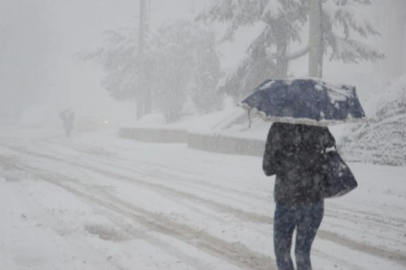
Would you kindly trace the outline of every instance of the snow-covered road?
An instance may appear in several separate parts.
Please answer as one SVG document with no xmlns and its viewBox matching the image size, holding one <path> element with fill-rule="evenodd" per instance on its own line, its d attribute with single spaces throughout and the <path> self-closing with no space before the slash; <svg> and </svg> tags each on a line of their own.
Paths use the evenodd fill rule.
<svg viewBox="0 0 406 270">
<path fill-rule="evenodd" d="M 226 270 L 230 269 L 269 270 L 275 269 L 272 240 L 272 219 L 274 207 L 272 195 L 274 177 L 266 178 L 261 171 L 261 158 L 215 154 L 189 149 L 183 144 L 145 144 L 118 138 L 115 133 L 101 133 L 77 134 L 71 139 L 63 138 L 58 130 L 0 130 L 0 270 L 24 269 L 47 270 L 62 269 L 111 270 L 189 269 Z M 359 187 L 347 196 L 326 201 L 325 217 L 313 247 L 313 264 L 315 270 L 349 269 L 358 270 L 406 269 L 406 168 L 355 164 L 350 164 L 359 182 Z"/>
</svg>

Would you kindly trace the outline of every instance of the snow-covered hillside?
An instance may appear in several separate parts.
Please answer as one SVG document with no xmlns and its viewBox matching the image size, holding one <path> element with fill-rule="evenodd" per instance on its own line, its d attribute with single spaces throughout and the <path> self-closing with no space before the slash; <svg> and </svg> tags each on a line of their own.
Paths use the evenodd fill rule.
<svg viewBox="0 0 406 270">
<path fill-rule="evenodd" d="M 379 164 L 402 166 L 406 165 L 406 74 L 393 81 L 382 93 L 371 98 L 367 103 L 365 108 L 370 119 L 368 123 L 354 126 L 344 139 L 341 150 L 347 160 L 356 161 L 369 162 Z"/>
</svg>

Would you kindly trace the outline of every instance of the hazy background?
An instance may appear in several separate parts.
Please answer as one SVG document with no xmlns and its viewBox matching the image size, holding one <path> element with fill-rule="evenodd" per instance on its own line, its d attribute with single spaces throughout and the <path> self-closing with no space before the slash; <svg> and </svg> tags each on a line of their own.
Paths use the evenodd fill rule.
<svg viewBox="0 0 406 270">
<path fill-rule="evenodd" d="M 103 73 L 97 65 L 79 60 L 74 54 L 97 47 L 103 40 L 103 31 L 108 30 L 138 27 L 139 0 L 0 0 L 0 119 L 4 122 L 18 121 L 23 111 L 33 107 L 39 107 L 48 113 L 48 117 L 53 118 L 59 110 L 69 107 L 83 115 L 107 116 L 127 120 L 135 116 L 134 102 L 118 102 L 110 98 L 100 83 Z M 370 44 L 379 47 L 388 57 L 379 63 L 366 63 L 358 65 L 345 65 L 339 62 L 325 63 L 325 78 L 356 85 L 362 100 L 366 100 L 370 94 L 378 92 L 389 80 L 406 72 L 406 10 L 402 9 L 403 0 L 377 0 L 377 5 L 368 12 L 383 36 L 369 40 Z M 194 16 L 210 1 L 204 0 L 152 0 L 150 5 L 151 23 L 153 28 L 168 20 L 185 16 L 190 17 Z M 246 37 L 253 34 L 254 29 L 244 29 L 232 44 L 228 43 L 218 46 L 223 68 L 230 67 L 238 61 L 249 41 Z M 305 76 L 307 71 L 307 56 L 290 66 L 290 71 L 297 76 Z"/>
</svg>

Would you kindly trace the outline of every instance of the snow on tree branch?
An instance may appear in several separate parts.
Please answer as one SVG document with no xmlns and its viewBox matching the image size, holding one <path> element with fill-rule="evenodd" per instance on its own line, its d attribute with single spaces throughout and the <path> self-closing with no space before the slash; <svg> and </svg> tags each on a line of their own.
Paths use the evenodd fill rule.
<svg viewBox="0 0 406 270">
<path fill-rule="evenodd" d="M 223 40 L 233 40 L 235 32 L 241 27 L 250 26 L 257 22 L 261 21 L 268 22 L 277 20 L 282 17 L 286 18 L 293 17 L 287 13 L 296 13 L 297 7 L 301 0 L 292 0 L 288 1 L 282 0 L 223 0 L 221 1 L 213 1 L 211 5 L 197 17 L 197 20 L 202 20 L 211 22 L 216 21 L 229 24 L 226 33 L 223 38 Z"/>
<path fill-rule="evenodd" d="M 305 55 L 309 52 L 309 46 L 306 46 L 306 47 L 300 50 L 299 50 L 296 52 L 288 54 L 287 57 L 288 59 L 293 60 L 301 57 Z"/>
<path fill-rule="evenodd" d="M 328 16 L 329 21 L 335 26 L 341 26 L 344 30 L 345 35 L 348 37 L 350 36 L 350 29 L 360 34 L 361 36 L 366 37 L 371 34 L 372 35 L 379 35 L 379 33 L 373 26 L 370 22 L 367 16 L 366 11 L 366 6 L 371 4 L 371 2 L 367 0 L 360 0 L 351 2 L 339 0 L 328 0 L 323 3 L 323 9 L 324 13 Z"/>
<path fill-rule="evenodd" d="M 334 35 L 334 40 L 331 45 L 333 51 L 331 57 L 332 60 L 341 60 L 345 62 L 352 62 L 357 63 L 363 60 L 375 61 L 384 58 L 384 55 L 374 48 L 361 42 L 352 39 L 342 38 Z"/>
</svg>

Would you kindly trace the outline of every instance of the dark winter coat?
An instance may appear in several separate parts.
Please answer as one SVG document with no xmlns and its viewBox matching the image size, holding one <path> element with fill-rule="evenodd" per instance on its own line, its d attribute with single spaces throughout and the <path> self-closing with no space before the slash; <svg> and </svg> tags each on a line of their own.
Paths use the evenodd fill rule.
<svg viewBox="0 0 406 270">
<path fill-rule="evenodd" d="M 335 146 L 335 139 L 326 127 L 321 127 L 305 125 L 281 123 L 274 123 L 271 127 L 268 136 L 266 144 L 263 162 L 263 169 L 266 175 L 269 176 L 276 174 L 276 179 L 274 191 L 275 201 L 280 204 L 289 205 L 315 203 L 323 200 L 318 186 L 323 176 L 322 166 L 326 157 L 325 150 Z"/>
</svg>

